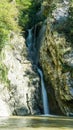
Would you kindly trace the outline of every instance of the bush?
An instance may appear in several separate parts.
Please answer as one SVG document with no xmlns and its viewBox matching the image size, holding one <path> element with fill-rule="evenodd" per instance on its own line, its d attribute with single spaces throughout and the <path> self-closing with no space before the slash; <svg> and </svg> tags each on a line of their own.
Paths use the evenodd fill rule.
<svg viewBox="0 0 73 130">
<path fill-rule="evenodd" d="M 23 1 L 19 0 L 16 0 L 18 9 L 19 9 L 19 25 L 23 27 L 25 29 L 30 28 L 35 25 L 38 21 L 36 17 L 36 12 L 39 11 L 41 3 L 41 2 L 37 0 L 38 1 L 34 0 L 21 0 Z"/>
<path fill-rule="evenodd" d="M 32 1 L 33 0 L 21 0 L 23 1 L 19 0 L 16 0 L 18 11 L 19 9 L 19 25 L 22 26 L 23 30 L 25 27 L 26 29 L 28 24 L 29 18 L 29 8 L 31 7 Z"/>
<path fill-rule="evenodd" d="M 15 6 L 15 5 L 10 2 L 7 1 L 7 0 L 4 0 L 0 1 L 0 52 L 2 48 L 6 42 L 5 42 L 7 39 L 8 34 L 10 30 L 14 30 L 14 31 L 18 30 L 18 27 L 16 19 L 17 17 L 17 10 Z"/>
</svg>

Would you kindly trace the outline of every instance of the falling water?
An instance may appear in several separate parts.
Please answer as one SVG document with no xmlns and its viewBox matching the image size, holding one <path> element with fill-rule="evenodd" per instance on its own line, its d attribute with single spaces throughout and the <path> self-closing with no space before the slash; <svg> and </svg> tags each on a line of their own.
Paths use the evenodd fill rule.
<svg viewBox="0 0 73 130">
<path fill-rule="evenodd" d="M 47 93 L 45 87 L 43 76 L 43 75 L 42 71 L 38 68 L 37 70 L 41 78 L 41 85 L 42 89 L 42 93 L 43 107 L 45 116 L 47 114 L 49 114 L 49 109 L 48 102 Z M 30 50 L 31 50 L 32 42 L 33 44 L 32 39 L 32 29 L 28 29 L 28 34 L 27 41 L 27 45 L 29 49 Z M 35 48 L 34 47 L 34 49 L 35 49 Z M 34 56 L 34 58 L 35 58 L 35 57 Z"/>
<path fill-rule="evenodd" d="M 39 74 L 40 74 L 41 80 L 42 93 L 43 104 L 44 112 L 45 116 L 47 114 L 49 114 L 49 107 L 48 102 L 47 93 L 45 87 L 43 76 L 43 73 L 42 72 L 39 68 L 37 69 Z"/>
<path fill-rule="evenodd" d="M 27 44 L 28 48 L 30 48 L 32 44 L 32 28 L 30 29 L 28 29 L 28 36 L 26 42 L 27 40 Z"/>
</svg>

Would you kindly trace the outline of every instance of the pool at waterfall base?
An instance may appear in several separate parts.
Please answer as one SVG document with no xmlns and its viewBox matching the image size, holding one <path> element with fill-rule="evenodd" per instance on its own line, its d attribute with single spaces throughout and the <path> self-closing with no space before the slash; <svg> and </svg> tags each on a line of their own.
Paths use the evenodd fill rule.
<svg viewBox="0 0 73 130">
<path fill-rule="evenodd" d="M 72 130 L 73 128 L 73 118 L 69 117 L 68 119 L 68 117 L 52 116 L 29 116 L 19 117 L 15 116 L 13 117 L 1 117 L 0 120 L 0 130 Z"/>
</svg>

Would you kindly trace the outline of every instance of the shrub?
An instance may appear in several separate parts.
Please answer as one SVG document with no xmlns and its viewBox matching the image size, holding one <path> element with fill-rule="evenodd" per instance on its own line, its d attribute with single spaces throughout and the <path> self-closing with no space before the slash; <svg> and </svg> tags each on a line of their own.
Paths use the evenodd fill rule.
<svg viewBox="0 0 73 130">
<path fill-rule="evenodd" d="M 26 29 L 29 28 L 30 28 L 35 25 L 38 21 L 38 19 L 36 17 L 36 12 L 39 11 L 41 3 L 41 1 L 36 0 L 38 1 L 34 0 L 21 0 L 23 1 L 19 0 L 16 0 L 18 9 L 19 9 L 19 25 Z"/>
<path fill-rule="evenodd" d="M 10 2 L 7 1 L 7 0 L 4 0 L 0 1 L 0 51 L 4 45 L 6 42 L 5 42 L 7 39 L 8 34 L 10 30 L 14 30 L 14 31 L 18 30 L 18 27 L 16 19 L 17 17 L 17 10 L 14 4 Z"/>
</svg>

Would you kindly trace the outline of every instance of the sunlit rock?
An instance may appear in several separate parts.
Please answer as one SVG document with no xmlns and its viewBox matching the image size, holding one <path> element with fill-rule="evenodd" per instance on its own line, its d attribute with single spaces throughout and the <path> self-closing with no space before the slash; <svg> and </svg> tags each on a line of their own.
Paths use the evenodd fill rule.
<svg viewBox="0 0 73 130">
<path fill-rule="evenodd" d="M 27 60 L 27 49 L 25 45 L 25 41 L 23 37 L 14 33 L 13 32 L 13 37 L 14 38 L 10 39 L 9 44 L 8 44 L 2 49 L 2 53 L 4 56 L 1 63 L 5 65 L 7 70 L 6 79 L 2 84 L 0 81 L 0 97 L 1 95 L 0 102 L 0 116 L 18 115 L 22 116 L 26 115 L 35 114 L 39 114 L 40 112 L 40 108 L 38 104 L 38 101 L 40 101 L 40 96 L 39 98 L 40 93 L 39 88 L 39 78 L 37 73 L 33 69 L 33 67 L 30 60 Z M 35 84 L 34 82 L 35 80 Z"/>
<path fill-rule="evenodd" d="M 1 117 L 5 116 L 3 117 L 8 116 L 12 115 L 11 114 L 10 108 L 9 108 L 8 104 L 1 99 L 1 96 L 0 99 L 0 115 Z"/>
</svg>

